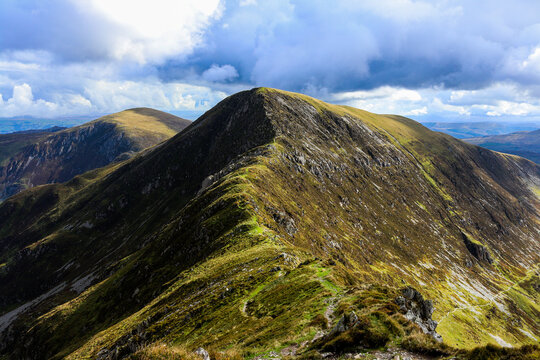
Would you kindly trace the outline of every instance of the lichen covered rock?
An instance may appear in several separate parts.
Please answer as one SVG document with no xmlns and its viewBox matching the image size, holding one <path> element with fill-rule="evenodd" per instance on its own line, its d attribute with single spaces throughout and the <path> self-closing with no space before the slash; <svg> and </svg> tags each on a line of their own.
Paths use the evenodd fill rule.
<svg viewBox="0 0 540 360">
<path fill-rule="evenodd" d="M 436 332 L 437 322 L 431 318 L 434 310 L 433 303 L 431 300 L 425 300 L 420 292 L 411 287 L 402 288 L 402 296 L 396 297 L 395 301 L 407 319 L 417 324 L 421 328 L 423 332 L 430 335 L 438 341 L 442 343 L 442 337 Z"/>
</svg>

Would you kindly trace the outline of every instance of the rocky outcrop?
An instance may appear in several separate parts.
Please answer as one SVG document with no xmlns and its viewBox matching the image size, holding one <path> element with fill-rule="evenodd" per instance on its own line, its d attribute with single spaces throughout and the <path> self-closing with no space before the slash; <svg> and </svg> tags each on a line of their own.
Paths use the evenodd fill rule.
<svg viewBox="0 0 540 360">
<path fill-rule="evenodd" d="M 210 358 L 209 354 L 204 348 L 200 347 L 195 351 L 195 354 L 199 356 L 204 360 L 210 360 Z"/>
<path fill-rule="evenodd" d="M 347 313 L 342 316 L 338 321 L 335 326 L 331 329 L 327 336 L 329 338 L 333 337 L 337 334 L 342 333 L 349 329 L 353 328 L 358 322 L 358 317 L 354 311 L 349 312 L 351 313 Z"/>
<path fill-rule="evenodd" d="M 421 328 L 423 332 L 430 335 L 438 341 L 442 343 L 442 337 L 436 332 L 437 322 L 431 319 L 434 309 L 433 304 L 431 300 L 425 300 L 422 295 L 418 291 L 411 287 L 402 289 L 402 296 L 398 296 L 395 300 L 396 304 L 399 306 L 401 311 L 407 319 L 417 324 Z"/>
<path fill-rule="evenodd" d="M 462 233 L 462 237 L 464 242 L 467 249 L 477 260 L 486 262 L 492 265 L 493 261 L 493 260 L 487 248 L 480 244 L 474 242 L 469 239 L 466 235 Z"/>
</svg>

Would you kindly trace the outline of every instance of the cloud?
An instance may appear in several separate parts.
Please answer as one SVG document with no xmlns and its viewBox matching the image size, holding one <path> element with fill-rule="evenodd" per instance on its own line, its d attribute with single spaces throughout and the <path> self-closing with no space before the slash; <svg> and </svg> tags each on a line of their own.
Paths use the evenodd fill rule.
<svg viewBox="0 0 540 360">
<path fill-rule="evenodd" d="M 257 0 L 240 0 L 239 5 L 242 6 L 256 5 L 257 4 Z"/>
<path fill-rule="evenodd" d="M 224 98 L 227 94 L 205 87 L 179 83 L 171 83 L 164 85 L 154 80 L 138 82 L 128 81 L 112 81 L 99 80 L 95 81 L 88 81 L 80 93 L 56 93 L 52 95 L 53 101 L 47 101 L 39 98 L 35 99 L 31 87 L 27 84 L 15 85 L 12 90 L 12 96 L 5 101 L 0 93 L 0 117 L 9 117 L 25 115 L 43 118 L 50 118 L 63 116 L 101 114 L 119 111 L 129 108 L 144 106 L 169 110 L 202 112 L 208 110 L 211 106 Z"/>
<path fill-rule="evenodd" d="M 203 32 L 210 21 L 220 16 L 219 0 L 201 0 L 197 1 L 181 0 L 162 0 L 144 1 L 122 0 L 92 0 L 88 6 L 88 1 L 81 0 L 76 2 L 82 10 L 89 11 L 95 11 L 123 29 L 124 33 L 118 32 L 114 43 L 114 47 L 109 50 L 114 57 L 118 59 L 130 58 L 140 63 L 153 62 L 159 62 L 163 59 L 170 56 L 179 56 L 189 54 L 193 48 L 201 43 Z"/>
<path fill-rule="evenodd" d="M 378 113 L 398 113 L 403 115 L 422 114 L 427 111 L 427 107 L 419 107 L 422 103 L 423 98 L 419 91 L 407 89 L 385 86 L 375 89 L 350 92 L 342 92 L 331 95 L 329 100 L 333 102 L 340 103 Z"/>
<path fill-rule="evenodd" d="M 228 65 L 219 66 L 214 64 L 202 73 L 202 78 L 207 81 L 212 82 L 222 82 L 232 80 L 238 77 L 238 73 L 236 69 L 232 66 L 227 64 Z"/>
<path fill-rule="evenodd" d="M 37 115 L 54 111 L 57 105 L 42 99 L 34 100 L 31 87 L 28 84 L 24 83 L 13 87 L 12 97 L 5 101 L 0 96 L 0 116 L 8 117 L 12 116 L 19 115 L 21 110 L 33 115 Z"/>
<path fill-rule="evenodd" d="M 327 98 L 332 102 L 352 106 L 378 113 L 394 113 L 428 121 L 458 121 L 477 121 L 492 118 L 511 120 L 538 119 L 540 115 L 540 99 L 532 95 L 525 89 L 509 83 L 497 83 L 483 89 L 471 90 L 454 90 L 435 88 L 431 87 L 413 90 L 386 86 L 370 90 L 336 93 Z"/>
<path fill-rule="evenodd" d="M 185 0 L 158 0 L 150 1 L 110 0 L 74 0 L 22 1 L 5 0 L 0 3 L 0 25 L 3 34 L 0 40 L 0 48 L 12 50 L 26 50 L 30 49 L 48 51 L 61 61 L 116 60 L 133 61 L 142 64 L 149 62 L 158 63 L 171 56 L 182 56 L 190 53 L 194 47 L 201 44 L 204 30 L 212 19 L 218 18 L 220 14 L 219 0 L 201 0 L 196 2 Z"/>
<path fill-rule="evenodd" d="M 261 86 L 271 86 L 299 91 L 310 89 L 326 89 L 331 92 L 359 89 L 371 89 L 386 86 L 417 88 L 434 86 L 457 89 L 473 89 L 504 81 L 526 82 L 527 76 L 537 76 L 534 67 L 517 67 L 513 64 L 523 64 L 538 45 L 537 16 L 531 14 L 540 14 L 540 3 L 521 1 L 511 3 L 500 1 L 415 1 L 401 0 L 339 1 L 335 2 L 296 0 L 279 0 L 248 6 L 227 1 L 221 18 L 211 24 L 206 34 L 205 46 L 195 49 L 194 54 L 183 62 L 173 61 L 159 70 L 166 81 L 184 73 L 178 68 L 198 68 L 202 71 L 213 63 L 227 63 L 235 67 L 239 74 L 238 80 Z"/>
<path fill-rule="evenodd" d="M 456 113 L 463 116 L 463 115 L 467 116 L 471 115 L 471 111 L 465 107 L 464 106 L 460 106 L 444 103 L 439 98 L 435 98 L 432 103 L 432 107 L 436 110 L 441 111 Z"/>
<path fill-rule="evenodd" d="M 161 109 L 178 110 L 194 110 L 203 111 L 208 110 L 211 106 L 224 98 L 226 94 L 218 91 L 214 91 L 207 87 L 178 83 L 174 83 L 162 84 L 156 81 L 151 80 L 143 82 L 123 81 L 112 82 L 102 80 L 89 83 L 84 90 L 84 94 L 92 103 L 95 108 L 100 111 L 119 111 L 130 107 L 145 106 Z"/>
</svg>

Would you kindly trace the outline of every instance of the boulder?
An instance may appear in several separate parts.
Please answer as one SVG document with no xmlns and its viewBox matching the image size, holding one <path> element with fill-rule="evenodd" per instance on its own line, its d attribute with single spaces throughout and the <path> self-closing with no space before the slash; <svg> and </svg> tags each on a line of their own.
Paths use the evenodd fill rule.
<svg viewBox="0 0 540 360">
<path fill-rule="evenodd" d="M 438 341 L 441 342 L 443 338 L 435 331 L 438 323 L 431 319 L 434 309 L 433 302 L 430 300 L 425 300 L 420 292 L 410 286 L 402 289 L 402 296 L 396 297 L 395 302 L 400 308 L 400 309 L 404 314 L 407 319 L 417 324 L 421 328 L 423 332 L 430 335 Z"/>
<path fill-rule="evenodd" d="M 195 354 L 199 355 L 203 360 L 211 360 L 209 354 L 204 348 L 200 347 L 199 348 L 195 350 Z"/>
</svg>

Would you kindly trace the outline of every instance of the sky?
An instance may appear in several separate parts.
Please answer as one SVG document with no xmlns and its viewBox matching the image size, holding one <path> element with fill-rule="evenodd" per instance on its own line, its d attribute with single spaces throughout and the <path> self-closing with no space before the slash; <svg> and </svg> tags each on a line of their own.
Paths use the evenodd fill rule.
<svg viewBox="0 0 540 360">
<path fill-rule="evenodd" d="M 422 121 L 540 121 L 540 0 L 433 0 L 429 1 L 397 0 L 196 0 L 0 0 L 0 118 L 21 117 L 54 118 L 99 115 L 134 107 L 145 106 L 193 117 L 207 110 L 227 96 L 239 91 L 260 86 L 272 87 L 304 93 L 333 103 L 346 104 L 374 112 L 400 114 Z"/>
</svg>

